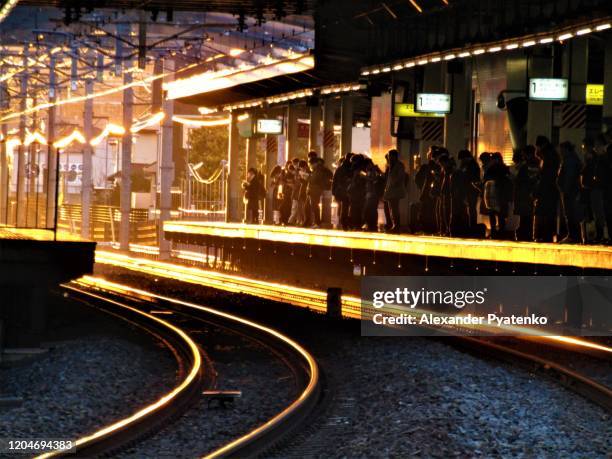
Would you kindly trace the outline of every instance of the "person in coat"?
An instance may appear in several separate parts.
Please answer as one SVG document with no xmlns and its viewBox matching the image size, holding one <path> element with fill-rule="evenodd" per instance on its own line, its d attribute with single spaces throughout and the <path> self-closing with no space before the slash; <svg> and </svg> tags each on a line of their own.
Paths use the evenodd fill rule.
<svg viewBox="0 0 612 459">
<path fill-rule="evenodd" d="M 559 166 L 559 160 L 558 155 L 551 143 L 545 136 L 539 136 L 536 140 L 536 156 L 540 161 L 540 176 L 534 192 L 534 240 L 537 242 L 553 242 L 555 233 L 557 210 L 559 199 L 559 195 L 558 188 L 556 183 Z"/>
<path fill-rule="evenodd" d="M 582 242 L 581 225 L 583 214 L 580 201 L 580 177 L 582 168 L 582 164 L 573 144 L 566 141 L 559 144 L 559 150 L 561 159 L 561 163 L 558 174 L 557 183 L 560 193 L 562 218 L 565 224 L 567 235 L 561 242 L 566 243 L 573 243 Z"/>
<path fill-rule="evenodd" d="M 389 232 L 399 232 L 400 228 L 400 216 L 399 203 L 406 195 L 406 190 L 405 186 L 406 180 L 406 175 L 403 163 L 399 159 L 399 154 L 397 150 L 393 149 L 388 152 L 385 158 L 387 162 L 386 169 L 386 180 L 383 197 L 385 208 L 386 227 Z"/>
</svg>

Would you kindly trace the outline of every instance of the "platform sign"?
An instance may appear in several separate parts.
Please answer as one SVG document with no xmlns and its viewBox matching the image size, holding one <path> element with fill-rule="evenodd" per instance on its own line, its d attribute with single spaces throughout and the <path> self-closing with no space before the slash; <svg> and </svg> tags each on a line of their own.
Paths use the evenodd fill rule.
<svg viewBox="0 0 612 459">
<path fill-rule="evenodd" d="M 283 133 L 283 121 L 279 119 L 258 119 L 256 123 L 256 132 L 259 134 L 266 134 L 279 135 Z"/>
<path fill-rule="evenodd" d="M 604 99 L 604 84 L 587 84 L 586 87 L 585 99 L 587 105 L 599 105 L 599 106 L 603 105 Z"/>
<path fill-rule="evenodd" d="M 420 113 L 432 113 L 443 114 L 451 112 L 451 94 L 435 93 L 417 93 L 416 96 L 415 112 Z"/>
<path fill-rule="evenodd" d="M 395 117 L 432 117 L 436 118 L 440 117 L 444 117 L 444 113 L 438 113 L 416 112 L 413 104 L 407 103 L 395 103 L 394 112 Z"/>
<path fill-rule="evenodd" d="M 568 79 L 560 78 L 530 78 L 529 83 L 529 99 L 533 101 L 567 101 L 569 92 L 569 83 Z"/>
</svg>

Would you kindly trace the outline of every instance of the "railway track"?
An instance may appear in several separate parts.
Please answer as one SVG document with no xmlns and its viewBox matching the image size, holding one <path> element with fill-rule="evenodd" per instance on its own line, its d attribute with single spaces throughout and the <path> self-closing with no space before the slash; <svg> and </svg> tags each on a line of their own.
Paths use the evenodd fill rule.
<svg viewBox="0 0 612 459">
<path fill-rule="evenodd" d="M 608 382 L 612 365 L 612 355 L 609 348 L 602 346 L 591 346 L 591 341 L 582 340 L 577 344 L 570 345 L 567 341 L 546 340 L 542 339 L 536 341 L 532 338 L 505 337 L 492 339 L 468 337 L 458 337 L 452 338 L 459 347 L 466 348 L 477 354 L 489 356 L 521 367 L 531 372 L 543 375 L 612 412 L 612 389 Z M 606 377 L 602 378 L 603 373 Z"/>
<path fill-rule="evenodd" d="M 277 331 L 243 318 L 210 308 L 91 277 L 86 277 L 62 287 L 70 293 L 71 297 L 138 325 L 162 340 L 174 352 L 179 368 L 179 382 L 175 388 L 154 403 L 128 416 L 76 440 L 76 451 L 79 456 L 94 456 L 114 454 L 152 434 L 181 414 L 186 413 L 202 396 L 202 389 L 214 386 L 214 370 L 198 342 L 192 338 L 182 325 L 186 320 L 206 323 L 254 341 L 268 349 L 290 370 L 299 395 L 279 413 L 269 420 L 236 439 L 212 451 L 198 451 L 209 458 L 226 457 L 248 457 L 258 455 L 270 448 L 283 439 L 311 414 L 319 400 L 321 386 L 318 367 L 314 358 L 299 344 Z M 64 456 L 61 450 L 38 456 L 42 458 Z M 174 315 L 183 318 L 177 326 Z"/>
<path fill-rule="evenodd" d="M 477 353 L 485 353 L 492 357 L 504 360 L 512 364 L 520 363 L 523 368 L 545 374 L 570 389 L 610 410 L 612 405 L 610 387 L 578 369 L 567 368 L 566 362 L 560 362 L 549 356 L 525 348 L 526 344 L 536 342 L 539 347 L 547 347 L 568 352 L 572 355 L 587 355 L 589 359 L 598 354 L 602 362 L 609 364 L 612 354 L 612 350 L 608 345 L 598 349 L 598 344 L 585 339 L 559 336 L 528 336 L 524 339 L 511 342 L 500 336 L 501 341 L 492 341 L 488 339 L 466 338 L 455 338 L 456 343 Z M 223 291 L 245 293 L 274 301 L 280 301 L 322 312 L 326 309 L 324 292 L 259 281 L 197 268 L 120 254 L 98 250 L 96 254 L 96 262 L 118 267 L 139 273 L 219 289 Z M 342 315 L 348 318 L 361 319 L 361 303 L 360 298 L 342 295 Z"/>
</svg>

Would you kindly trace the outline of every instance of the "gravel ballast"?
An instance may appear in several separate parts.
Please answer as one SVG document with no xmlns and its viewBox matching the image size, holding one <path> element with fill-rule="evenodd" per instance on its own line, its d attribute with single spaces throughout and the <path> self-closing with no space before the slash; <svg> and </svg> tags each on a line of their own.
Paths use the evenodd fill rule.
<svg viewBox="0 0 612 459">
<path fill-rule="evenodd" d="M 176 384 L 176 363 L 171 353 L 146 333 L 112 321 L 100 313 L 87 316 L 87 323 L 61 321 L 66 333 L 56 332 L 53 341 L 47 342 L 48 351 L 31 359 L 9 364 L 5 363 L 0 368 L 1 394 L 20 397 L 24 400 L 21 405 L 0 407 L 0 437 L 7 439 L 57 439 L 74 440 L 80 436 L 91 433 L 134 412 L 160 398 Z"/>
</svg>

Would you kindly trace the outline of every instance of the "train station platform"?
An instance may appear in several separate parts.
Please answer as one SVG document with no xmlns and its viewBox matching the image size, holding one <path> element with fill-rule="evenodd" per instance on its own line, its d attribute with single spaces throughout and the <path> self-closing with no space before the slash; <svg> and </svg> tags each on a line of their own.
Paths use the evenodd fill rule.
<svg viewBox="0 0 612 459">
<path fill-rule="evenodd" d="M 602 270 L 612 269 L 612 247 L 595 245 L 560 244 L 450 238 L 442 237 L 345 231 L 262 225 L 252 225 L 232 223 L 186 221 L 171 221 L 164 224 L 165 238 L 181 242 L 199 244 L 212 240 L 225 239 L 247 241 L 264 241 L 268 243 L 294 245 L 366 252 L 447 259 L 452 260 L 467 260 L 540 266 L 547 266 Z"/>
</svg>

